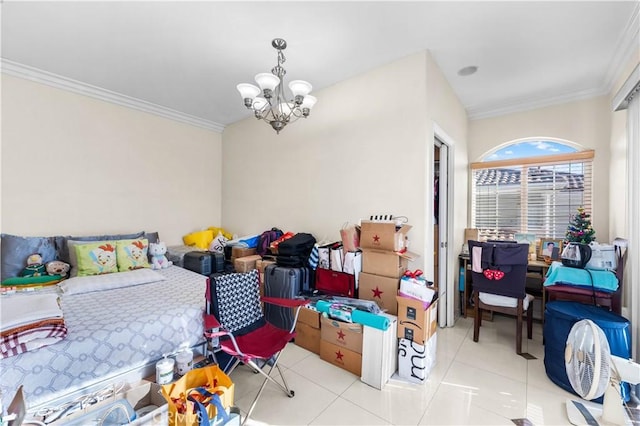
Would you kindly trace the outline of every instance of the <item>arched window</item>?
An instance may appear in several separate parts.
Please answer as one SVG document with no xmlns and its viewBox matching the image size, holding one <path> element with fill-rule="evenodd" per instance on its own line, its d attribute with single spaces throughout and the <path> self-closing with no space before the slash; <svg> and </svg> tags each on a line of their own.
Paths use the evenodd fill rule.
<svg viewBox="0 0 640 426">
<path fill-rule="evenodd" d="M 489 239 L 513 239 L 515 233 L 526 233 L 535 234 L 537 239 L 544 238 L 560 239 L 564 238 L 571 216 L 576 213 L 578 207 L 584 207 L 587 213 L 591 213 L 592 205 L 592 163 L 594 155 L 594 150 L 579 151 L 571 142 L 536 138 L 521 140 L 504 145 L 485 156 L 481 162 L 471 163 L 472 188 L 471 217 L 472 227 L 479 228 L 481 237 Z"/>
</svg>

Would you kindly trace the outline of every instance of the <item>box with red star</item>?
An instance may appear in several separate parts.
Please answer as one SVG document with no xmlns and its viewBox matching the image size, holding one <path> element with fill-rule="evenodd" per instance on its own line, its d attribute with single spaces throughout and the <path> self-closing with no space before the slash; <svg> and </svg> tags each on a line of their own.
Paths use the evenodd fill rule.
<svg viewBox="0 0 640 426">
<path fill-rule="evenodd" d="M 393 222 L 383 222 L 361 221 L 360 248 L 364 249 L 369 248 L 390 251 L 404 251 L 407 247 L 407 234 L 412 226 L 405 224 L 399 227 Z"/>
<path fill-rule="evenodd" d="M 360 377 L 362 370 L 362 354 L 356 352 L 323 340 L 321 340 L 320 347 L 320 358 L 325 361 L 350 372 Z"/>
<path fill-rule="evenodd" d="M 348 323 L 328 318 L 323 316 L 321 320 L 321 340 L 323 340 L 343 348 L 351 350 L 357 353 L 362 353 L 363 326 L 361 324 L 353 323 Z"/>
<path fill-rule="evenodd" d="M 385 310 L 388 314 L 397 315 L 397 303 L 396 298 L 399 286 L 399 278 L 395 278 L 361 272 L 359 278 L 359 299 L 375 301 L 381 309 Z"/>
</svg>

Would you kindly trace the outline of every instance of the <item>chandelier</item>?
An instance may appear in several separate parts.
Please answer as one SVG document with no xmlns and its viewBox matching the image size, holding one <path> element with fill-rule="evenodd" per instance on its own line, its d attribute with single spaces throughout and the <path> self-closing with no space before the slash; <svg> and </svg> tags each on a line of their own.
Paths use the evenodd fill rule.
<svg viewBox="0 0 640 426">
<path fill-rule="evenodd" d="M 268 122 L 278 134 L 288 123 L 296 121 L 300 117 L 308 117 L 311 109 L 318 99 L 308 94 L 312 91 L 312 84 L 302 80 L 294 80 L 289 82 L 288 86 L 293 96 L 292 100 L 287 100 L 284 89 L 284 78 L 286 71 L 282 66 L 286 59 L 283 52 L 287 45 L 285 39 L 277 38 L 272 41 L 272 46 L 278 51 L 277 56 L 278 64 L 271 69 L 271 73 L 260 73 L 255 76 L 255 80 L 259 87 L 246 83 L 238 84 L 237 88 L 241 95 L 247 108 L 253 110 L 256 118 Z"/>
</svg>

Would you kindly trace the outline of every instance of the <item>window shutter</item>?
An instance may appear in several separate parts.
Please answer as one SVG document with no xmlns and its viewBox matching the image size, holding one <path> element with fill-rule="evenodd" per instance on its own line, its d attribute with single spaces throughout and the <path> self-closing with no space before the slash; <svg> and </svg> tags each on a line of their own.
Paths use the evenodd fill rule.
<svg viewBox="0 0 640 426">
<path fill-rule="evenodd" d="M 528 233 L 535 234 L 537 238 L 563 239 L 571 217 L 575 212 L 581 205 L 590 215 L 592 208 L 592 174 L 593 150 L 561 155 L 477 163 L 471 164 L 472 172 L 472 226 L 479 229 L 481 238 L 490 239 L 513 239 L 514 233 Z"/>
</svg>

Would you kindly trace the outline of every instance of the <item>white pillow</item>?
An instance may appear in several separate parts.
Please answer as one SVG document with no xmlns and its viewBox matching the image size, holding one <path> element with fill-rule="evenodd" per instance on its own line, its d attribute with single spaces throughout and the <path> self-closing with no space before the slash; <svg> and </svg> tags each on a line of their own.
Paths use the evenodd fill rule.
<svg viewBox="0 0 640 426">
<path fill-rule="evenodd" d="M 77 294 L 114 289 L 131 286 L 166 280 L 165 276 L 151 269 L 138 269 L 136 270 L 89 276 L 78 276 L 67 279 L 58 284 L 59 287 L 65 295 Z"/>
</svg>

